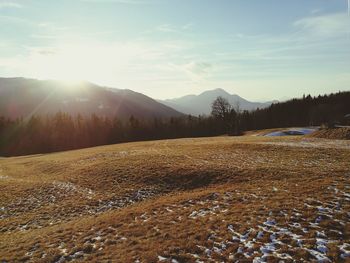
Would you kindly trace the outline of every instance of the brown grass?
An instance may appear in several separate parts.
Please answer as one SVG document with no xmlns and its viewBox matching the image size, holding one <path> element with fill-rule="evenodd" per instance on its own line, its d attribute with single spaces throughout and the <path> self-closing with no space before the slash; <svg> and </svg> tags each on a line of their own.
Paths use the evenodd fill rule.
<svg viewBox="0 0 350 263">
<path fill-rule="evenodd" d="M 318 130 L 309 135 L 311 137 L 321 138 L 330 139 L 349 140 L 350 140 L 350 128 L 342 127 L 340 128 L 327 128 Z"/>
<path fill-rule="evenodd" d="M 171 140 L 122 144 L 53 154 L 0 159 L 0 217 L 0 261 L 15 262 L 56 262 L 63 259 L 90 262 L 157 262 L 164 258 L 164 262 L 189 262 L 250 261 L 263 255 L 262 251 L 273 238 L 273 232 L 277 233 L 276 253 L 264 254 L 269 262 L 277 262 L 287 254 L 295 260 L 316 260 L 320 232 L 325 235 L 327 251 L 324 255 L 332 261 L 342 261 L 342 247 L 349 243 L 350 181 L 350 143 L 302 137 L 274 138 L 245 136 Z M 303 245 L 298 244 L 294 235 L 298 235 Z M 275 223 L 271 225 L 263 225 L 270 221 Z M 262 238 L 256 238 L 261 230 Z"/>
</svg>

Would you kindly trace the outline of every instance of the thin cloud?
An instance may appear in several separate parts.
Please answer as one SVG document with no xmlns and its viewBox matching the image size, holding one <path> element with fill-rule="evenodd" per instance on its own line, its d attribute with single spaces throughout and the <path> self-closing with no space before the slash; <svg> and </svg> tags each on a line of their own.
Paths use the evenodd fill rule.
<svg viewBox="0 0 350 263">
<path fill-rule="evenodd" d="M 210 70 L 212 66 L 210 63 L 202 62 L 191 62 L 185 65 L 184 64 L 184 69 L 192 74 L 194 74 L 198 76 L 202 76 L 207 75 L 209 70 Z"/>
<path fill-rule="evenodd" d="M 167 33 L 176 33 L 180 34 L 185 32 L 183 31 L 187 31 L 193 28 L 194 24 L 193 23 L 189 23 L 182 26 L 176 26 L 169 24 L 162 24 L 156 27 L 155 30 L 148 31 L 148 33 L 151 32 L 157 31 Z"/>
<path fill-rule="evenodd" d="M 32 21 L 21 17 L 5 15 L 0 15 L 0 23 L 3 24 L 11 24 L 23 26 L 28 27 L 37 27 L 37 25 L 36 23 Z"/>
<path fill-rule="evenodd" d="M 294 22 L 294 26 L 301 30 L 307 34 L 311 34 L 312 36 L 325 37 L 333 37 L 346 34 L 350 25 L 350 20 L 346 13 L 334 13 L 336 14 L 331 14 L 316 16 L 312 16 L 300 19 Z"/>
<path fill-rule="evenodd" d="M 205 62 L 201 62 L 191 61 L 191 62 L 184 64 L 179 65 L 175 64 L 170 64 L 170 67 L 177 71 L 183 72 L 194 82 L 198 82 L 205 79 L 205 78 L 209 76 L 209 74 L 212 69 L 213 65 L 209 63 Z"/>
<path fill-rule="evenodd" d="M 168 24 L 162 24 L 164 25 L 159 25 L 156 29 L 157 31 L 166 32 L 178 32 L 178 30 L 174 27 Z"/>
<path fill-rule="evenodd" d="M 309 12 L 313 15 L 320 13 L 322 10 L 322 9 L 317 8 L 310 11 L 312 12 Z"/>
<path fill-rule="evenodd" d="M 15 2 L 0 2 L 0 9 L 7 8 L 23 8 L 23 5 L 20 4 Z"/>
</svg>

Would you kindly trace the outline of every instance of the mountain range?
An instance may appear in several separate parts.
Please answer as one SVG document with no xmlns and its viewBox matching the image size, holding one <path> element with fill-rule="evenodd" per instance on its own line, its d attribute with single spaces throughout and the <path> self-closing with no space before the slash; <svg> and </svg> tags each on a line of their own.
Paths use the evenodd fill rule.
<svg viewBox="0 0 350 263">
<path fill-rule="evenodd" d="M 237 110 L 238 108 L 241 110 L 254 110 L 258 108 L 265 108 L 271 105 L 275 101 L 265 102 L 264 103 L 258 102 L 252 102 L 245 99 L 235 94 L 230 94 L 221 88 L 213 90 L 206 91 L 198 95 L 189 95 L 174 99 L 160 100 L 158 101 L 176 110 L 186 114 L 196 115 L 206 115 L 210 114 L 211 110 L 211 104 L 216 98 L 220 96 L 228 100 L 231 105 Z"/>
<path fill-rule="evenodd" d="M 162 104 L 151 98 L 139 93 L 130 90 L 126 90 L 103 87 L 87 82 L 81 82 L 73 84 L 50 80 L 40 80 L 20 78 L 0 78 L 0 115 L 13 119 L 22 117 L 25 118 L 35 114 L 38 115 L 49 115 L 60 111 L 75 115 L 79 114 L 87 116 L 94 114 L 104 117 L 124 119 L 134 116 L 140 119 L 161 118 L 169 118 L 183 115 L 183 114 L 169 107 Z"/>
<path fill-rule="evenodd" d="M 68 83 L 60 81 L 50 80 L 41 80 L 21 78 L 0 78 L 0 115 L 13 119 L 22 117 L 25 118 L 34 115 L 49 115 L 60 111 L 74 115 L 80 114 L 84 116 L 89 116 L 93 114 L 104 117 L 112 118 L 116 117 L 122 120 L 128 119 L 133 116 L 139 119 L 163 118 L 178 117 L 184 114 L 190 114 L 196 116 L 210 114 L 212 102 L 219 96 L 226 98 L 232 104 L 235 109 L 246 110 L 251 110 L 268 107 L 273 102 L 268 102 L 262 103 L 249 101 L 237 95 L 231 94 L 222 89 L 218 89 L 206 91 L 198 95 L 188 95 L 180 98 L 163 100 L 155 100 L 145 95 L 126 89 L 119 89 L 99 86 L 89 82 Z"/>
</svg>

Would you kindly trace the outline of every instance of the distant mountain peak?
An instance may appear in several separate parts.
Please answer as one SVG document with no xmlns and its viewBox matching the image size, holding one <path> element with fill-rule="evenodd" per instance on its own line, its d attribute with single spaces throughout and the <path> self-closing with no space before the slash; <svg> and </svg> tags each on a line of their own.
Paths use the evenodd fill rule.
<svg viewBox="0 0 350 263">
<path fill-rule="evenodd" d="M 210 95 L 214 95 L 212 94 L 219 96 L 223 96 L 230 95 L 230 93 L 229 93 L 225 90 L 221 88 L 218 88 L 216 89 L 205 91 L 199 95 L 205 95 L 209 94 Z"/>
<path fill-rule="evenodd" d="M 228 93 L 227 91 L 221 88 L 216 88 L 218 89 L 209 90 L 210 93 L 210 91 L 215 92 Z"/>
<path fill-rule="evenodd" d="M 210 114 L 211 110 L 211 105 L 214 100 L 219 96 L 223 97 L 229 101 L 234 107 L 238 107 L 242 110 L 254 110 L 258 108 L 264 108 L 269 106 L 272 104 L 269 102 L 264 103 L 256 102 L 251 102 L 235 94 L 231 94 L 225 90 L 221 88 L 210 90 L 205 91 L 198 95 L 189 95 L 178 98 L 161 101 L 164 104 L 184 113 L 194 115 L 206 115 Z"/>
</svg>

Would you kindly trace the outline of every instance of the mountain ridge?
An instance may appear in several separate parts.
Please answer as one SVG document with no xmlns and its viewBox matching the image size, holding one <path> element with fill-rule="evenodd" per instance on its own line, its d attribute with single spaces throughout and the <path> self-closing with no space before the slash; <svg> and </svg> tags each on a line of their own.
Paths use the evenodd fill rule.
<svg viewBox="0 0 350 263">
<path fill-rule="evenodd" d="M 159 100 L 158 101 L 168 106 L 173 108 L 186 114 L 197 115 L 206 115 L 210 114 L 212 102 L 219 96 L 223 97 L 229 101 L 236 110 L 254 110 L 258 108 L 265 108 L 269 106 L 276 101 L 261 102 L 255 102 L 249 101 L 243 98 L 236 94 L 230 94 L 225 90 L 221 88 L 216 88 L 218 89 L 208 90 L 203 92 L 197 95 L 193 95 L 193 94 L 173 99 Z"/>
<path fill-rule="evenodd" d="M 118 89 L 100 86 L 89 82 L 80 82 L 75 84 L 71 84 L 55 80 L 39 80 L 16 77 L 14 78 L 0 78 L 0 109 L 1 115 L 12 119 L 29 117 L 33 115 L 50 115 L 60 111 L 74 115 L 80 114 L 85 116 L 95 114 L 102 117 L 126 119 L 132 116 L 142 119 L 159 118 L 166 118 L 182 116 L 183 114 L 143 94 L 126 89 Z"/>
</svg>

